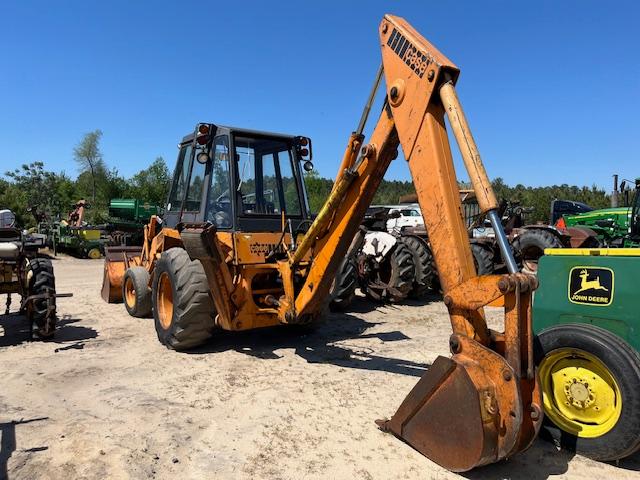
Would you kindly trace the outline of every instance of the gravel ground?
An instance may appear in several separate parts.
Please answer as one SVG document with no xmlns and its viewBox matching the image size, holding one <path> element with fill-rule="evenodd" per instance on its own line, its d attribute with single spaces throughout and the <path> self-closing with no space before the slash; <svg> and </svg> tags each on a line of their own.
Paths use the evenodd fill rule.
<svg viewBox="0 0 640 480">
<path fill-rule="evenodd" d="M 137 478 L 162 479 L 236 478 L 259 479 L 414 479 L 459 477 L 438 467 L 395 438 L 378 431 L 374 419 L 391 416 L 407 393 L 438 355 L 447 355 L 449 328 L 447 311 L 438 299 L 425 303 L 377 307 L 358 297 L 351 313 L 331 315 L 329 323 L 313 334 L 301 336 L 284 329 L 220 334 L 204 347 L 189 353 L 171 352 L 157 342 L 152 320 L 128 317 L 123 306 L 104 304 L 99 295 L 103 262 L 62 257 L 54 261 L 59 292 L 73 292 L 74 298 L 59 300 L 60 327 L 54 342 L 27 342 L 23 318 L 14 313 L 0 318 L 0 367 L 4 377 L 0 394 L 0 478 L 23 479 Z M 558 450 L 550 443 L 539 439 L 530 450 L 509 460 L 466 473 L 465 478 L 639 478 L 640 459 L 637 455 L 617 465 L 599 463 Z M 489 316 L 494 326 L 500 313 L 494 310 Z"/>
</svg>

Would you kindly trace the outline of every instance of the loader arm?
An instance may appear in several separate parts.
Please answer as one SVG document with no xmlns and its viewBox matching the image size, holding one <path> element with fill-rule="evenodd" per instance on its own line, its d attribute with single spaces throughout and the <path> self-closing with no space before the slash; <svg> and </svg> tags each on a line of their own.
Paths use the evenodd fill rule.
<svg viewBox="0 0 640 480">
<path fill-rule="evenodd" d="M 438 357 L 390 420 L 381 422 L 382 429 L 393 433 L 439 464 L 454 471 L 462 471 L 502 459 L 528 447 L 537 433 L 542 419 L 540 394 L 533 365 L 530 305 L 532 291 L 537 284 L 534 278 L 518 273 L 496 212 L 498 205 L 455 91 L 459 69 L 401 18 L 386 14 L 379 27 L 386 92 L 385 104 L 368 144 L 363 146 L 362 123 L 350 139 L 330 197 L 289 261 L 289 269 L 297 268 L 310 250 L 312 258 L 304 286 L 282 306 L 293 316 L 315 315 L 321 310 L 337 270 L 387 168 L 401 146 L 413 178 L 451 320 L 453 334 L 450 340 L 451 358 Z M 492 222 L 510 275 L 477 277 L 463 219 L 459 191 L 445 124 L 445 114 L 449 121 L 482 210 Z M 505 328 L 503 333 L 489 331 L 482 308 L 501 296 L 505 297 Z"/>
</svg>

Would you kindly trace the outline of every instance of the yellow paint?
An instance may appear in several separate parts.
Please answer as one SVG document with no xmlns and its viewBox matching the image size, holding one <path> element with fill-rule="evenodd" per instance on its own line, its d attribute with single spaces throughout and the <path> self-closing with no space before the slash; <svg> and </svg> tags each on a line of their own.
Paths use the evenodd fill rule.
<svg viewBox="0 0 640 480">
<path fill-rule="evenodd" d="M 640 248 L 549 248 L 544 250 L 544 255 L 565 256 L 640 256 Z"/>
<path fill-rule="evenodd" d="M 545 414 L 562 430 L 582 438 L 597 438 L 609 432 L 619 420 L 622 409 L 622 398 L 620 390 L 611 372 L 598 357 L 582 350 L 571 348 L 560 348 L 549 353 L 540 363 L 539 372 L 542 388 Z"/>
</svg>

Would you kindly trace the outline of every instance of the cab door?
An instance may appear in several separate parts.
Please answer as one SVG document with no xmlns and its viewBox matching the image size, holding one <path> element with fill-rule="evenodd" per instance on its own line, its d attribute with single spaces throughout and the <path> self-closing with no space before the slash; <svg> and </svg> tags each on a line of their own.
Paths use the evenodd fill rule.
<svg viewBox="0 0 640 480">
<path fill-rule="evenodd" d="M 173 228 L 180 222 L 202 222 L 204 218 L 204 199 L 206 195 L 209 171 L 209 162 L 197 162 L 193 142 L 186 142 L 181 145 L 175 170 L 171 190 L 168 198 L 166 211 L 164 217 L 166 226 Z"/>
</svg>

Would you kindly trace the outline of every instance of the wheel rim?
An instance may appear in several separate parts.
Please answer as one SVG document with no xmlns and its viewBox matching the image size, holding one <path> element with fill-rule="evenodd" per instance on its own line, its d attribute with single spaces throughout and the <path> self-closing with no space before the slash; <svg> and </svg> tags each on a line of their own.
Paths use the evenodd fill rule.
<svg viewBox="0 0 640 480">
<path fill-rule="evenodd" d="M 168 330 L 171 324 L 173 315 L 173 298 L 172 287 L 169 275 L 165 272 L 162 272 L 158 280 L 157 295 L 158 316 L 160 323 L 163 329 Z"/>
<path fill-rule="evenodd" d="M 597 438 L 609 432 L 618 422 L 622 409 L 622 398 L 620 389 L 612 373 L 598 357 L 582 350 L 571 348 L 562 348 L 549 353 L 539 365 L 539 373 L 542 385 L 545 414 L 562 430 L 583 438 Z"/>
<path fill-rule="evenodd" d="M 131 277 L 127 277 L 125 281 L 125 299 L 126 303 L 129 308 L 133 308 L 135 304 L 135 297 L 136 293 L 134 285 Z"/>
<path fill-rule="evenodd" d="M 100 249 L 94 248 L 90 250 L 89 249 L 88 256 L 91 259 L 97 259 L 101 258 L 101 254 L 99 250 Z"/>
</svg>

